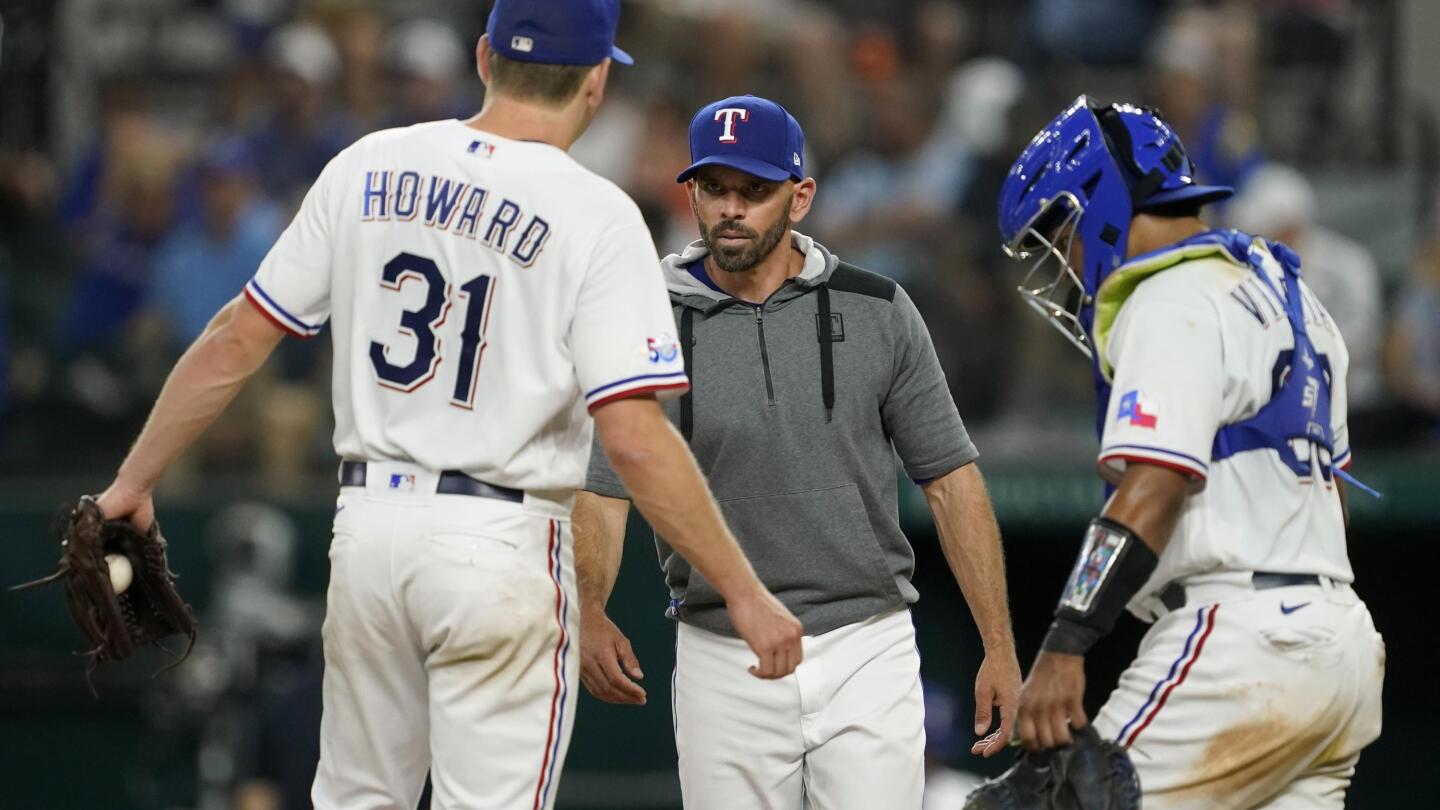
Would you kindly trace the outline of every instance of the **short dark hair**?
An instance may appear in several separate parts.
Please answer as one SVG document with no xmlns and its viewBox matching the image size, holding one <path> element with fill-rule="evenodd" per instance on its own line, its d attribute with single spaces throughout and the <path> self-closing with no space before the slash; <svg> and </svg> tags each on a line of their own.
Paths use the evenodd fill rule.
<svg viewBox="0 0 1440 810">
<path fill-rule="evenodd" d="M 590 65 L 564 65 L 521 61 L 508 58 L 492 48 L 487 54 L 492 86 L 515 98 L 540 102 L 549 105 L 561 105 L 569 101 L 578 93 L 585 78 L 594 66 Z"/>
</svg>

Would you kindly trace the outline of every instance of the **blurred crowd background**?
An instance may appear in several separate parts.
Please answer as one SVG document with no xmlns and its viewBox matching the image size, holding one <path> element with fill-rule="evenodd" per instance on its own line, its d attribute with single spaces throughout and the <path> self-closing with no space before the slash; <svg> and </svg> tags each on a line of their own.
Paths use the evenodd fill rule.
<svg viewBox="0 0 1440 810">
<path fill-rule="evenodd" d="M 801 121 L 819 198 L 802 229 L 848 260 L 901 281 L 922 308 L 963 415 L 988 463 L 1020 469 L 1083 468 L 1094 453 L 1088 366 L 1012 294 L 1021 274 L 999 251 L 994 199 L 1008 165 L 1034 131 L 1079 93 L 1158 105 L 1183 137 L 1203 181 L 1237 186 L 1238 198 L 1211 214 L 1217 222 L 1280 239 L 1299 249 L 1308 281 L 1336 318 L 1352 352 L 1351 426 L 1360 477 L 1367 452 L 1430 460 L 1440 445 L 1440 219 L 1435 206 L 1440 145 L 1437 123 L 1440 11 L 1424 0 L 625 0 L 618 40 L 638 64 L 613 70 L 606 104 L 573 155 L 626 189 L 641 206 L 662 253 L 677 250 L 697 234 L 677 173 L 688 161 L 686 129 L 693 110 L 722 96 L 750 92 L 780 101 Z M 327 160 L 366 131 L 474 113 L 484 98 L 473 55 L 490 3 L 459 0 L 0 0 L 0 485 L 60 480 L 101 486 L 125 452 L 173 362 L 221 305 L 240 291 Z M 193 522 L 207 539 L 207 626 L 233 629 L 224 644 L 203 649 L 186 688 L 212 721 L 193 738 L 200 776 L 183 777 L 194 806 L 268 808 L 277 794 L 244 794 L 235 760 L 206 758 L 206 745 L 267 738 L 272 773 L 305 769 L 313 742 L 282 730 L 308 721 L 314 678 L 315 604 L 290 596 L 298 545 L 323 546 L 324 523 L 305 527 L 267 503 L 333 494 L 335 461 L 330 443 L 329 340 L 286 341 L 273 362 L 165 482 L 165 497 L 189 505 L 240 491 L 263 501 Z M 293 676 L 263 711 L 223 696 L 255 692 L 259 650 L 281 650 Z M 633 779 L 610 806 L 662 806 L 674 787 L 661 776 L 655 785 Z M 964 678 L 955 677 L 934 699 L 963 713 Z M 964 747 L 936 728 L 937 757 L 954 763 Z M 659 580 L 637 553 L 628 568 L 653 591 Z M 38 688 L 12 668 L 1 687 Z M 1440 482 L 1415 479 L 1409 484 L 1440 493 Z"/>
<path fill-rule="evenodd" d="M 1181 133 L 1204 181 L 1236 185 L 1242 194 L 1215 219 L 1289 241 L 1304 255 L 1307 278 L 1336 316 L 1351 348 L 1357 446 L 1440 442 L 1440 226 L 1434 215 L 1435 111 L 1406 104 L 1396 65 L 1397 3 L 1377 0 L 1246 0 L 1214 3 L 1106 0 L 824 2 L 653 0 L 626 3 L 620 38 L 639 65 L 614 71 L 608 103 L 574 153 L 583 163 L 618 182 L 641 204 L 663 254 L 695 237 L 692 215 L 673 174 L 687 162 L 686 126 L 694 109 L 718 97 L 747 91 L 777 99 L 801 120 L 820 194 L 813 215 L 801 226 L 846 259 L 900 280 L 922 304 L 964 416 L 993 457 L 1088 454 L 1086 367 L 1022 313 L 1012 292 L 1020 276 L 998 251 L 993 200 L 1009 162 L 1039 126 L 1078 92 L 1157 104 Z M 251 274 L 317 174 L 335 153 L 369 130 L 473 113 L 483 97 L 472 57 L 488 4 L 455 0 L 71 0 L 53 3 L 6 0 L 0 119 L 0 404 L 0 459 L 32 476 L 110 463 L 135 431 L 171 363 Z M 331 474 L 326 341 L 291 345 L 170 482 L 173 487 L 253 472 L 281 492 Z"/>
</svg>

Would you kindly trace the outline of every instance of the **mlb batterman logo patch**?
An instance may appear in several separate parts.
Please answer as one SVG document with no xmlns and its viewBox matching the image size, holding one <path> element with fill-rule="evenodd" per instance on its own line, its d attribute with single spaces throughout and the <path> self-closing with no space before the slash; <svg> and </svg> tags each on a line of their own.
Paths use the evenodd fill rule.
<svg viewBox="0 0 1440 810">
<path fill-rule="evenodd" d="M 1120 400 L 1116 420 L 1127 419 L 1132 426 L 1155 429 L 1158 419 L 1158 406 L 1143 396 L 1138 388 L 1125 394 Z"/>
</svg>

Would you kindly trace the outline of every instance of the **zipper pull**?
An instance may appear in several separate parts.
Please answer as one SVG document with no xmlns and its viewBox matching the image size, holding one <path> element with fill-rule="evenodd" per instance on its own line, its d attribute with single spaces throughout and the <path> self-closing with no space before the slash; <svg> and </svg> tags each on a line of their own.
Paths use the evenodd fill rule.
<svg viewBox="0 0 1440 810">
<path fill-rule="evenodd" d="M 757 304 L 753 306 L 757 323 L 760 323 L 763 319 L 763 305 Z"/>
</svg>

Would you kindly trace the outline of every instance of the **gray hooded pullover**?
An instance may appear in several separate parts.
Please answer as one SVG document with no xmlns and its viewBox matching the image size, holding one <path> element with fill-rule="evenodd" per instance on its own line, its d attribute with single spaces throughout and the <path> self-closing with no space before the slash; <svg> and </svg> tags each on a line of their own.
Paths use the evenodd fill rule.
<svg viewBox="0 0 1440 810">
<path fill-rule="evenodd" d="M 802 272 L 782 285 L 762 306 L 740 301 L 714 287 L 702 266 L 707 249 L 702 241 L 662 261 L 692 384 L 691 395 L 665 404 L 666 413 L 684 432 L 726 519 L 764 584 L 802 621 L 806 635 L 817 635 L 915 601 L 913 551 L 899 525 L 895 461 L 897 452 L 909 477 L 923 483 L 972 462 L 977 456 L 952 399 L 924 323 L 905 291 L 893 281 L 840 262 L 814 240 L 795 232 L 792 245 L 806 256 Z M 671 593 L 671 615 L 693 626 L 733 636 L 733 627 L 715 588 L 657 535 L 658 554 Z M 597 442 L 592 453 L 587 490 L 610 497 L 628 497 Z M 829 309 L 830 342 L 825 345 L 821 312 Z"/>
</svg>

